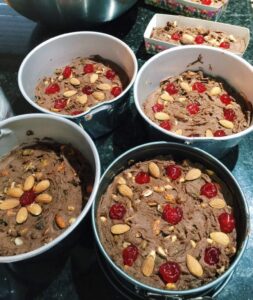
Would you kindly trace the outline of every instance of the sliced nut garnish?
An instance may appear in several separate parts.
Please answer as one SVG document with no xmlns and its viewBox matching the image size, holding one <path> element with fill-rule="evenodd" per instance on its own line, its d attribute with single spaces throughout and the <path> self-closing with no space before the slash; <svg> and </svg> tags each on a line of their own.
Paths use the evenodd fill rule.
<svg viewBox="0 0 253 300">
<path fill-rule="evenodd" d="M 4 200 L 4 201 L 0 203 L 0 209 L 3 210 L 7 210 L 12 209 L 18 206 L 19 206 L 20 203 L 18 199 L 8 199 Z"/>
<path fill-rule="evenodd" d="M 131 243 L 124 241 L 123 244 L 123 248 L 126 248 L 131 245 Z"/>
<path fill-rule="evenodd" d="M 170 185 L 168 184 L 163 187 L 167 190 L 170 190 L 174 188 Z"/>
<path fill-rule="evenodd" d="M 77 93 L 77 90 L 69 90 L 63 93 L 63 95 L 64 97 L 69 98 L 73 96 Z"/>
<path fill-rule="evenodd" d="M 162 186 L 154 186 L 153 188 L 155 192 L 160 193 L 161 193 L 165 191 L 165 188 Z"/>
<path fill-rule="evenodd" d="M 41 206 L 40 205 L 36 203 L 31 203 L 33 204 L 29 205 L 26 207 L 29 212 L 33 215 L 37 216 L 41 214 L 42 210 Z"/>
<path fill-rule="evenodd" d="M 22 196 L 23 192 L 23 190 L 21 188 L 13 187 L 11 189 L 10 187 L 7 191 L 7 194 L 8 196 L 18 198 Z"/>
<path fill-rule="evenodd" d="M 215 172 L 209 169 L 206 169 L 206 173 L 210 176 L 212 176 L 216 173 Z"/>
<path fill-rule="evenodd" d="M 142 272 L 144 276 L 148 277 L 152 275 L 154 269 L 155 263 L 156 254 L 154 250 L 153 249 L 145 259 L 142 265 Z"/>
<path fill-rule="evenodd" d="M 213 208 L 221 209 L 225 207 L 226 206 L 226 202 L 222 199 L 220 198 L 216 198 L 214 199 L 213 199 L 209 201 L 209 205 Z"/>
<path fill-rule="evenodd" d="M 18 224 L 22 224 L 23 223 L 27 220 L 28 216 L 28 212 L 26 208 L 27 207 L 24 207 L 20 208 L 16 216 L 16 221 Z"/>
<path fill-rule="evenodd" d="M 217 269 L 217 271 L 220 275 L 221 274 L 225 272 L 225 266 L 220 267 L 222 268 Z"/>
<path fill-rule="evenodd" d="M 83 105 L 86 104 L 88 99 L 86 94 L 80 96 L 76 96 L 78 97 L 76 98 L 79 103 Z"/>
<path fill-rule="evenodd" d="M 190 92 L 192 90 L 191 86 L 186 82 L 184 81 L 180 83 L 180 87 L 187 92 Z"/>
<path fill-rule="evenodd" d="M 74 211 L 75 209 L 75 207 L 73 206 L 69 206 L 67 207 L 68 211 Z"/>
<path fill-rule="evenodd" d="M 64 77 L 62 76 L 64 75 L 59 75 L 58 77 L 58 81 L 62 81 Z"/>
<path fill-rule="evenodd" d="M 123 177 L 119 177 L 117 180 L 117 184 L 121 185 L 123 185 L 121 184 L 126 185 L 127 182 L 126 181 Z"/>
<path fill-rule="evenodd" d="M 183 34 L 181 39 L 181 43 L 184 44 L 193 44 L 194 42 L 194 37 L 188 34 Z"/>
<path fill-rule="evenodd" d="M 161 99 L 165 101 L 169 101 L 173 102 L 174 100 L 174 99 L 171 95 L 170 96 L 168 92 L 164 91 L 160 96 Z"/>
<path fill-rule="evenodd" d="M 204 208 L 205 208 L 209 205 L 206 203 L 201 203 L 201 207 Z"/>
<path fill-rule="evenodd" d="M 80 80 L 76 78 L 74 78 L 74 77 L 70 79 L 70 83 L 75 86 L 81 85 L 80 84 Z"/>
<path fill-rule="evenodd" d="M 31 149 L 26 149 L 22 151 L 22 155 L 24 156 L 28 156 L 33 154 L 34 151 Z"/>
<path fill-rule="evenodd" d="M 153 177 L 158 178 L 160 177 L 160 170 L 157 164 L 153 162 L 150 162 L 148 166 L 149 172 Z"/>
<path fill-rule="evenodd" d="M 101 222 L 105 223 L 107 220 L 107 218 L 103 216 L 100 217 Z"/>
<path fill-rule="evenodd" d="M 159 235 L 160 231 L 160 221 L 161 223 L 160 219 L 158 219 L 154 221 L 153 226 L 153 232 L 155 235 Z"/>
<path fill-rule="evenodd" d="M 217 87 L 213 87 L 210 91 L 210 95 L 215 96 L 220 95 L 222 91 L 221 91 L 220 87 L 216 86 Z"/>
<path fill-rule="evenodd" d="M 73 218 L 70 218 L 68 222 L 69 222 L 70 226 L 71 225 L 76 221 L 76 218 L 72 217 Z"/>
<path fill-rule="evenodd" d="M 17 237 L 17 239 L 16 237 L 14 241 L 15 245 L 20 246 L 23 244 L 23 240 L 19 237 Z"/>
<path fill-rule="evenodd" d="M 45 194 L 40 194 L 36 196 L 35 200 L 36 202 L 45 203 L 45 204 L 50 203 L 53 199 L 51 195 L 44 193 Z"/>
<path fill-rule="evenodd" d="M 194 168 L 190 170 L 189 170 L 186 175 L 185 178 L 186 180 L 190 181 L 195 180 L 199 178 L 200 178 L 202 173 L 200 169 Z"/>
<path fill-rule="evenodd" d="M 55 217 L 55 222 L 57 226 L 61 229 L 63 229 L 67 226 L 66 225 L 65 221 L 62 216 L 58 214 L 56 214 Z"/>
<path fill-rule="evenodd" d="M 172 235 L 171 237 L 171 241 L 172 243 L 176 241 L 177 240 L 177 236 L 176 235 Z"/>
<path fill-rule="evenodd" d="M 212 232 L 210 235 L 211 239 L 215 242 L 222 245 L 227 246 L 229 244 L 230 240 L 228 235 L 222 232 Z"/>
<path fill-rule="evenodd" d="M 179 96 L 178 101 L 182 103 L 183 102 L 188 98 L 185 97 L 180 97 Z"/>
<path fill-rule="evenodd" d="M 167 283 L 166 285 L 166 289 L 173 290 L 177 289 L 176 288 L 176 287 L 175 283 Z"/>
<path fill-rule="evenodd" d="M 111 229 L 111 233 L 112 233 L 116 235 L 122 234 L 128 232 L 130 230 L 130 226 L 126 224 L 116 224 L 112 226 Z"/>
<path fill-rule="evenodd" d="M 27 177 L 24 183 L 23 189 L 24 191 L 28 191 L 28 190 L 32 189 L 33 186 L 35 182 L 34 176 L 31 175 Z"/>
<path fill-rule="evenodd" d="M 196 246 L 196 242 L 192 240 L 190 240 L 191 245 L 194 249 Z"/>
<path fill-rule="evenodd" d="M 124 184 L 120 184 L 119 186 L 118 184 L 118 188 L 117 186 L 119 193 L 123 196 L 128 197 L 130 200 L 133 196 L 133 192 L 132 189 L 128 186 Z"/>
<path fill-rule="evenodd" d="M 39 182 L 34 188 L 34 192 L 36 193 L 40 193 L 44 191 L 49 188 L 50 184 L 50 181 L 48 180 L 43 180 Z"/>
<path fill-rule="evenodd" d="M 172 203 L 175 203 L 175 199 L 174 195 L 170 194 L 165 194 L 167 195 L 164 195 L 165 200 L 166 200 Z"/>
<path fill-rule="evenodd" d="M 143 191 L 141 195 L 145 197 L 147 197 L 153 194 L 153 191 L 151 189 L 147 189 Z"/>
<path fill-rule="evenodd" d="M 158 203 L 155 201 L 150 200 L 150 201 L 147 202 L 148 206 L 152 207 L 157 206 Z"/>
<path fill-rule="evenodd" d="M 94 73 L 90 75 L 90 83 L 95 83 L 96 82 L 98 78 L 98 74 Z"/>
<path fill-rule="evenodd" d="M 192 256 L 188 254 L 187 253 L 186 262 L 187 266 L 191 274 L 197 277 L 202 277 L 203 273 L 203 269 L 201 265 L 198 261 L 197 259 L 196 259 Z"/>
<path fill-rule="evenodd" d="M 143 240 L 141 244 L 141 247 L 144 251 L 145 250 L 148 244 L 147 240 Z"/>
<path fill-rule="evenodd" d="M 135 235 L 136 238 L 139 238 L 143 235 L 139 232 L 137 232 Z"/>
<path fill-rule="evenodd" d="M 213 137 L 213 134 L 211 130 L 209 129 L 207 129 L 205 133 L 205 136 L 208 137 Z"/>
<path fill-rule="evenodd" d="M 155 118 L 156 119 L 160 121 L 169 120 L 170 118 L 170 117 L 167 113 L 161 112 L 156 112 L 154 116 Z"/>
<path fill-rule="evenodd" d="M 166 258 L 167 256 L 165 251 L 160 245 L 157 249 L 157 253 L 163 258 Z"/>
<path fill-rule="evenodd" d="M 95 98 L 96 99 L 100 101 L 104 100 L 105 98 L 105 96 L 103 92 L 95 91 L 97 92 L 93 92 L 92 94 Z"/>
<path fill-rule="evenodd" d="M 207 240 L 207 243 L 212 244 L 213 244 L 213 240 L 209 238 L 205 239 Z"/>
<path fill-rule="evenodd" d="M 226 128 L 231 129 L 235 128 L 234 127 L 234 125 L 231 121 L 223 119 L 224 120 L 219 120 L 220 125 L 221 125 Z"/>
<path fill-rule="evenodd" d="M 97 87 L 98 89 L 108 91 L 106 90 L 111 90 L 111 85 L 110 85 L 106 83 L 100 83 L 102 84 L 98 84 Z"/>
<path fill-rule="evenodd" d="M 183 132 L 182 129 L 178 129 L 174 132 L 177 133 L 175 134 L 182 135 Z"/>
</svg>

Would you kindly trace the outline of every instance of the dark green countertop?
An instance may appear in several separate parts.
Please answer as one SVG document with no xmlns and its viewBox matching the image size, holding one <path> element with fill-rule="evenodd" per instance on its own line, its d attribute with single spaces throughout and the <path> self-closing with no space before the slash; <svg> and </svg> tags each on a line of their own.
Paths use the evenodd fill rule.
<svg viewBox="0 0 253 300">
<path fill-rule="evenodd" d="M 123 299 L 123 297 L 111 287 L 97 263 L 95 258 L 90 225 L 86 225 L 86 229 L 75 247 L 56 273 L 50 280 L 34 284 L 33 280 L 23 280 L 21 273 L 16 274 L 10 267 L 0 265 L 0 299 L 73 299 Z M 25 55 L 35 46 L 47 38 L 70 30 L 57 30 L 39 25 L 20 16 L 0 0 L 0 85 L 13 110 L 14 114 L 19 114 L 35 112 L 22 98 L 17 86 L 17 72 L 20 64 Z M 103 171 L 119 154 L 132 147 L 150 141 L 145 125 L 142 121 L 134 108 L 132 95 L 130 96 L 131 111 L 127 112 L 124 120 L 114 132 L 95 141 L 100 155 Z M 155 12 L 162 11 L 145 5 L 140 0 L 137 5 L 118 20 L 105 25 L 93 28 L 92 30 L 107 32 L 120 38 L 130 45 L 138 58 L 139 68 L 150 56 L 145 51 L 143 40 L 143 34 L 146 26 Z M 252 156 L 253 134 L 250 134 L 222 160 L 234 174 L 241 186 L 249 203 L 251 211 L 253 208 L 253 160 Z M 246 251 L 231 280 L 217 299 L 253 299 L 253 262 L 252 258 L 253 246 L 253 240 L 251 235 Z M 253 29 L 252 18 L 252 9 L 249 0 L 230 0 L 227 10 L 220 21 L 243 26 Z M 252 40 L 244 56 L 248 62 L 253 63 L 253 43 Z M 84 30 L 91 29 L 80 26 L 77 30 Z M 51 269 L 54 270 L 54 263 Z"/>
</svg>

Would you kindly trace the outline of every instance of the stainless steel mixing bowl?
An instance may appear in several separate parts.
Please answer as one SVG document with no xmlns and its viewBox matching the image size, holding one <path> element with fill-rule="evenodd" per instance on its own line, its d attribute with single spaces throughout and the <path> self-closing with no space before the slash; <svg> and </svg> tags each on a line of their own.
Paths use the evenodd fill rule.
<svg viewBox="0 0 253 300">
<path fill-rule="evenodd" d="M 96 24 L 110 21 L 120 16 L 134 5 L 138 0 L 5 0 L 9 5 L 18 12 L 26 17 L 35 21 L 39 21 L 43 23 L 54 25 L 71 25 L 85 23 L 92 24 Z"/>
</svg>

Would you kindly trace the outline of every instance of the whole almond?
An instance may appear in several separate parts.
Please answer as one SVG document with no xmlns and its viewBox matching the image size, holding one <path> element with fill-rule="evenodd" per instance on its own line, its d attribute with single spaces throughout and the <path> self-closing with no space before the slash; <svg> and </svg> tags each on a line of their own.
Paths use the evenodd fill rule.
<svg viewBox="0 0 253 300">
<path fill-rule="evenodd" d="M 44 180 L 40 181 L 34 188 L 34 192 L 36 193 L 40 193 L 43 192 L 47 189 L 48 189 L 50 185 L 50 181 L 48 180 Z"/>
<path fill-rule="evenodd" d="M 163 258 L 166 258 L 167 256 L 165 251 L 160 245 L 157 249 L 157 253 Z"/>
<path fill-rule="evenodd" d="M 155 263 L 156 254 L 154 250 L 153 249 L 145 259 L 142 265 L 142 272 L 144 276 L 148 277 L 152 275 L 154 269 Z"/>
<path fill-rule="evenodd" d="M 147 197 L 153 194 L 153 191 L 151 189 L 147 189 L 143 191 L 141 195 L 145 197 Z"/>
<path fill-rule="evenodd" d="M 187 266 L 191 274 L 197 277 L 202 277 L 203 273 L 203 269 L 201 265 L 198 261 L 197 259 L 196 259 L 192 256 L 188 254 L 187 253 L 186 262 Z"/>
<path fill-rule="evenodd" d="M 210 235 L 211 239 L 215 242 L 224 246 L 227 246 L 229 244 L 230 240 L 228 235 L 222 232 L 212 232 Z"/>
<path fill-rule="evenodd" d="M 183 34 L 181 39 L 181 43 L 184 44 L 194 44 L 194 37 L 191 35 L 187 34 Z"/>
<path fill-rule="evenodd" d="M 118 185 L 118 190 L 121 195 L 130 198 L 128 199 L 132 199 L 133 195 L 132 189 L 128 186 L 124 184 L 120 185 Z"/>
<path fill-rule="evenodd" d="M 96 82 L 98 78 L 98 74 L 94 73 L 90 75 L 90 83 L 95 83 Z"/>
<path fill-rule="evenodd" d="M 202 173 L 200 169 L 194 168 L 190 170 L 189 170 L 186 175 L 185 178 L 186 180 L 190 181 L 195 180 L 199 178 L 200 178 Z"/>
<path fill-rule="evenodd" d="M 205 133 L 205 136 L 208 137 L 213 137 L 213 134 L 211 130 L 209 129 L 207 129 Z"/>
<path fill-rule="evenodd" d="M 157 164 L 153 162 L 150 162 L 148 166 L 149 172 L 153 177 L 158 178 L 160 177 L 160 170 Z"/>
<path fill-rule="evenodd" d="M 215 96 L 220 95 L 222 91 L 221 91 L 220 87 L 216 86 L 217 87 L 213 87 L 210 92 L 210 95 Z"/>
<path fill-rule="evenodd" d="M 160 96 L 161 99 L 165 101 L 169 101 L 173 102 L 174 100 L 174 99 L 171 95 L 170 96 L 168 92 L 164 91 Z"/>
<path fill-rule="evenodd" d="M 97 88 L 101 90 L 106 90 L 104 91 L 108 90 L 111 90 L 111 85 L 110 85 L 106 83 L 100 83 L 102 84 L 98 84 L 97 87 Z"/>
<path fill-rule="evenodd" d="M 130 226 L 126 224 L 116 224 L 111 227 L 111 232 L 116 235 L 122 234 L 128 232 L 130 230 Z"/>
<path fill-rule="evenodd" d="M 154 116 L 155 118 L 156 119 L 160 121 L 169 120 L 170 118 L 170 117 L 167 113 L 161 112 L 156 112 Z"/>
<path fill-rule="evenodd" d="M 27 207 L 24 207 L 20 208 L 16 216 L 16 221 L 18 224 L 22 224 L 23 223 L 27 220 L 28 216 L 28 212 L 26 208 Z"/>
<path fill-rule="evenodd" d="M 70 83 L 75 86 L 81 85 L 80 84 L 80 80 L 76 78 L 74 78 L 74 77 L 70 79 Z"/>
<path fill-rule="evenodd" d="M 42 210 L 42 209 L 40 205 L 36 203 L 32 203 L 31 205 L 26 206 L 27 210 L 33 215 L 37 216 L 41 214 Z"/>
<path fill-rule="evenodd" d="M 153 188 L 155 192 L 160 193 L 164 192 L 165 191 L 165 187 L 161 186 L 154 186 Z"/>
<path fill-rule="evenodd" d="M 78 97 L 76 98 L 79 103 L 83 105 L 87 103 L 87 99 L 88 99 L 86 94 L 80 96 L 76 96 Z"/>
<path fill-rule="evenodd" d="M 7 210 L 12 209 L 18 206 L 19 206 L 20 202 L 18 199 L 8 199 L 4 200 L 1 204 L 0 202 L 0 210 Z"/>
<path fill-rule="evenodd" d="M 105 96 L 103 92 L 95 91 L 97 92 L 93 92 L 92 94 L 94 97 L 96 99 L 100 101 L 104 100 L 105 98 Z"/>
<path fill-rule="evenodd" d="M 184 81 L 180 83 L 180 87 L 187 92 L 190 92 L 192 90 L 191 86 L 186 82 Z"/>
<path fill-rule="evenodd" d="M 214 199 L 213 199 L 209 201 L 209 205 L 213 208 L 221 209 L 225 207 L 226 206 L 226 202 L 222 199 L 220 198 L 216 198 Z"/>
<path fill-rule="evenodd" d="M 49 203 L 53 200 L 51 195 L 44 193 L 42 194 L 40 194 L 36 196 L 35 200 L 36 202 L 45 203 L 45 204 Z"/>
<path fill-rule="evenodd" d="M 66 226 L 66 225 L 65 221 L 61 215 L 57 214 L 55 216 L 55 222 L 60 229 L 64 229 Z"/>
<path fill-rule="evenodd" d="M 34 176 L 31 175 L 27 177 L 24 183 L 23 190 L 26 191 L 31 190 L 35 182 Z"/>
<path fill-rule="evenodd" d="M 117 178 L 117 184 L 123 185 L 122 184 L 126 185 L 127 181 L 126 183 L 126 180 L 121 176 Z"/>
<path fill-rule="evenodd" d="M 8 196 L 17 198 L 21 197 L 24 191 L 20 188 L 16 187 L 12 187 L 11 189 L 10 187 L 7 191 L 7 194 Z"/>
<path fill-rule="evenodd" d="M 234 127 L 234 125 L 231 121 L 223 119 L 224 120 L 219 120 L 220 125 L 222 125 L 224 127 L 228 129 L 233 129 Z"/>
<path fill-rule="evenodd" d="M 75 95 L 77 92 L 76 90 L 69 90 L 63 93 L 63 95 L 64 97 L 69 98 Z"/>
</svg>

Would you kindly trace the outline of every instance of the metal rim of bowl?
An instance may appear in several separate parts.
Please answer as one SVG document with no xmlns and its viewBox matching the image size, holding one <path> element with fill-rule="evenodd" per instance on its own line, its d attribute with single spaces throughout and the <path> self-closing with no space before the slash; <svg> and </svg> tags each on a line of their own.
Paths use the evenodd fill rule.
<svg viewBox="0 0 253 300">
<path fill-rule="evenodd" d="M 92 225 L 95 237 L 96 242 L 102 254 L 112 267 L 115 270 L 125 279 L 129 282 L 149 292 L 157 293 L 161 295 L 169 295 L 173 296 L 178 295 L 183 296 L 187 296 L 191 294 L 204 292 L 211 288 L 215 285 L 220 283 L 226 279 L 234 269 L 237 265 L 241 258 L 246 248 L 249 238 L 250 224 L 250 220 L 249 207 L 246 199 L 243 192 L 235 178 L 225 165 L 224 165 L 216 158 L 203 150 L 186 145 L 176 143 L 172 142 L 160 142 L 153 142 L 140 145 L 130 149 L 122 154 L 113 161 L 108 167 L 105 171 L 100 180 L 100 186 L 106 176 L 117 162 L 132 153 L 146 149 L 151 146 L 167 145 L 169 147 L 177 147 L 197 153 L 201 158 L 205 156 L 222 169 L 229 175 L 239 192 L 245 208 L 245 213 L 247 217 L 246 221 L 246 230 L 247 234 L 241 246 L 240 251 L 229 267 L 224 273 L 214 280 L 208 283 L 197 288 L 190 289 L 186 290 L 176 290 L 172 291 L 155 288 L 142 283 L 129 275 L 116 265 L 108 254 L 100 241 L 99 234 L 96 223 L 96 202 L 100 202 L 96 198 L 92 205 Z"/>
<path fill-rule="evenodd" d="M 133 51 L 126 43 L 115 37 L 111 35 L 99 32 L 87 31 L 76 31 L 78 32 L 73 32 L 59 35 L 51 38 L 43 42 L 38 45 L 28 53 L 22 62 L 19 69 L 18 74 L 18 85 L 21 92 L 24 98 L 35 108 L 40 111 L 51 115 L 65 117 L 63 118 L 75 120 L 78 117 L 83 117 L 90 114 L 94 113 L 98 109 L 103 106 L 115 102 L 125 96 L 130 89 L 133 85 L 135 81 L 137 75 L 138 69 L 138 64 L 137 59 Z M 120 44 L 125 48 L 126 48 L 130 55 L 132 59 L 134 68 L 134 72 L 132 77 L 126 88 L 122 92 L 122 93 L 113 99 L 108 101 L 103 102 L 94 106 L 87 111 L 75 116 L 60 114 L 45 109 L 34 102 L 27 94 L 23 87 L 23 83 L 22 79 L 23 75 L 23 69 L 27 62 L 34 53 L 39 49 L 45 46 L 50 43 L 69 36 L 75 36 L 76 36 L 85 35 L 83 36 L 94 35 L 100 37 L 105 37 L 113 40 Z"/>
<path fill-rule="evenodd" d="M 24 253 L 16 255 L 8 256 L 0 256 L 0 263 L 7 263 L 27 260 L 33 257 L 41 254 L 49 250 L 55 246 L 69 235 L 79 224 L 87 214 L 91 206 L 95 199 L 95 195 L 98 189 L 101 172 L 100 160 L 99 157 L 98 152 L 94 143 L 88 134 L 80 127 L 73 122 L 57 116 L 42 114 L 36 113 L 38 114 L 31 114 L 16 116 L 10 118 L 0 122 L 0 129 L 5 126 L 14 121 L 31 119 L 38 118 L 45 119 L 50 119 L 65 123 L 69 126 L 73 127 L 82 134 L 88 143 L 91 148 L 94 158 L 95 163 L 94 170 L 94 181 L 93 190 L 90 196 L 88 201 L 74 223 L 68 227 L 68 228 L 52 241 L 47 244 L 40 247 L 34 250 Z"/>
<path fill-rule="evenodd" d="M 240 63 L 244 65 L 251 70 L 253 76 L 253 67 L 247 61 L 240 57 L 235 54 L 228 51 L 213 47 L 209 46 L 188 45 L 181 47 L 174 47 L 163 51 L 155 55 L 145 62 L 138 72 L 134 85 L 133 89 L 135 106 L 137 110 L 141 116 L 150 126 L 163 133 L 170 137 L 176 138 L 186 143 L 191 144 L 195 142 L 200 142 L 207 141 L 205 142 L 216 141 L 225 141 L 234 139 L 239 138 L 253 131 L 253 122 L 249 127 L 242 131 L 235 134 L 230 135 L 222 137 L 190 137 L 179 135 L 173 132 L 164 129 L 153 122 L 147 117 L 142 108 L 139 100 L 137 94 L 137 90 L 140 79 L 142 75 L 146 70 L 146 69 L 150 63 L 155 61 L 162 56 L 169 56 L 169 53 L 178 52 L 180 56 L 180 51 L 195 49 L 204 50 L 202 51 L 208 50 L 229 56 L 235 60 L 239 61 Z"/>
</svg>

